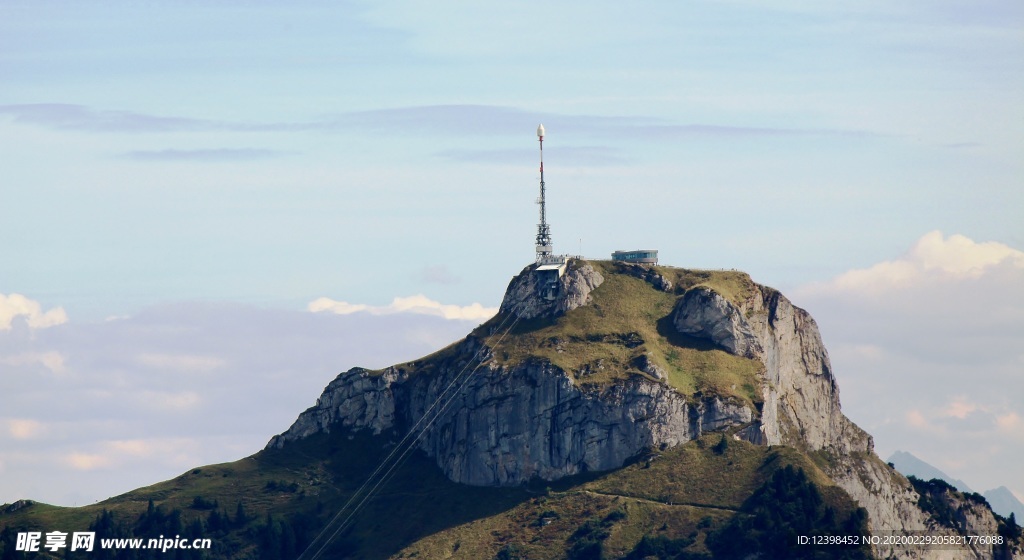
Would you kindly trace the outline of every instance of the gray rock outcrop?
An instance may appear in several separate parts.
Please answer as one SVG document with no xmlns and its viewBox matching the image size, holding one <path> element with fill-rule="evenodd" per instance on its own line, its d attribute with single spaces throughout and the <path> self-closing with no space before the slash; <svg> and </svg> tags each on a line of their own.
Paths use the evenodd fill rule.
<svg viewBox="0 0 1024 560">
<path fill-rule="evenodd" d="M 583 261 L 570 260 L 566 271 L 559 280 L 559 292 L 557 297 L 550 301 L 537 297 L 538 288 L 536 275 L 531 273 L 535 265 L 528 266 L 510 282 L 500 307 L 500 313 L 511 314 L 521 319 L 552 318 L 562 315 L 569 311 L 583 306 L 590 302 L 590 293 L 604 282 L 604 277 L 589 264 Z"/>
<path fill-rule="evenodd" d="M 742 313 L 724 297 L 707 287 L 696 287 L 687 291 L 677 304 L 673 317 L 673 325 L 681 333 L 708 340 L 734 354 L 749 358 L 759 358 L 763 353 L 760 342 Z"/>
<path fill-rule="evenodd" d="M 583 390 L 564 371 L 544 361 L 528 361 L 510 368 L 479 362 L 473 354 L 479 343 L 471 338 L 460 344 L 455 356 L 441 365 L 433 376 L 411 376 L 390 368 L 373 376 L 358 368 L 342 374 L 328 386 L 316 405 L 303 413 L 288 431 L 272 439 L 268 447 L 283 447 L 287 442 L 335 427 L 368 428 L 378 433 L 395 427 L 402 434 L 424 419 L 418 446 L 432 457 L 451 480 L 472 485 L 517 485 L 534 478 L 553 480 L 582 472 L 614 469 L 644 450 L 674 446 L 692 440 L 706 431 L 750 423 L 754 416 L 750 408 L 715 397 L 690 401 L 668 386 L 639 376 L 599 391 Z M 441 394 L 458 395 L 437 415 Z"/>
<path fill-rule="evenodd" d="M 649 283 L 658 290 L 666 292 L 670 292 L 673 287 L 673 283 L 655 270 L 653 266 L 640 264 L 626 263 L 617 263 L 618 271 L 633 277 L 639 278 Z"/>
<path fill-rule="evenodd" d="M 678 301 L 673 316 L 673 323 L 678 332 L 707 340 L 733 354 L 761 361 L 765 367 L 765 381 L 762 385 L 763 408 L 761 422 L 762 444 L 784 444 L 816 450 L 826 448 L 839 448 L 845 452 L 872 450 L 871 439 L 848 421 L 840 412 L 839 391 L 816 324 L 807 312 L 795 306 L 777 290 L 754 284 L 750 294 L 741 301 L 733 303 L 709 287 L 697 286 L 687 291 Z"/>
<path fill-rule="evenodd" d="M 376 435 L 395 426 L 395 399 L 391 389 L 396 382 L 407 378 L 394 368 L 389 368 L 381 372 L 372 372 L 363 368 L 354 368 L 337 377 L 326 387 L 314 406 L 302 413 L 286 432 L 271 439 L 267 447 L 281 447 L 285 441 L 301 439 L 320 432 L 330 433 L 332 427 L 357 428 L 368 428 Z"/>
<path fill-rule="evenodd" d="M 745 435 L 748 440 L 770 445 L 784 444 L 813 451 L 823 450 L 835 458 L 829 476 L 868 512 L 872 532 L 920 532 L 935 535 L 957 535 L 952 528 L 939 525 L 917 506 L 918 496 L 907 479 L 884 463 L 874 453 L 872 438 L 841 413 L 838 389 L 827 353 L 813 318 L 776 290 L 756 284 L 742 300 L 734 303 L 707 287 L 699 286 L 688 290 L 677 304 L 673 316 L 673 325 L 682 333 L 705 339 L 736 355 L 760 360 L 766 366 L 762 394 L 764 401 L 759 422 Z M 993 557 L 990 549 L 913 546 L 879 546 L 873 547 L 878 557 L 964 559 Z M 963 515 L 959 529 L 994 530 L 992 513 L 954 505 Z"/>
</svg>

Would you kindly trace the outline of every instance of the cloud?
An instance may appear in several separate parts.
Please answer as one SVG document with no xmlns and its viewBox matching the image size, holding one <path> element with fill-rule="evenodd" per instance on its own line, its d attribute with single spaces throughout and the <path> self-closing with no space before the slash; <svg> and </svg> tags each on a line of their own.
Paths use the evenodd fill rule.
<svg viewBox="0 0 1024 560">
<path fill-rule="evenodd" d="M 978 405 L 973 403 L 968 402 L 962 398 L 957 398 L 942 412 L 946 416 L 953 417 L 961 419 L 965 419 L 969 415 L 978 410 Z"/>
<path fill-rule="evenodd" d="M 213 356 L 157 353 L 142 353 L 137 358 L 138 363 L 151 368 L 187 372 L 208 372 L 222 367 L 226 364 L 223 358 Z"/>
<path fill-rule="evenodd" d="M 628 158 L 624 157 L 619 150 L 604 146 L 562 146 L 545 151 L 558 160 L 559 164 L 565 166 L 602 166 L 621 165 L 631 162 Z M 511 149 L 505 150 L 448 150 L 436 153 L 440 157 L 459 162 L 478 163 L 517 164 L 537 158 L 537 150 Z"/>
<path fill-rule="evenodd" d="M 153 454 L 159 448 L 152 441 L 140 439 L 132 440 L 118 440 L 107 442 L 106 443 L 111 449 L 125 454 L 139 456 L 148 456 Z"/>
<path fill-rule="evenodd" d="M 1024 430 L 1024 420 L 1022 420 L 1022 416 L 1014 412 L 1010 412 L 996 418 L 996 425 L 1002 430 L 1008 433 L 1019 433 Z"/>
<path fill-rule="evenodd" d="M 65 456 L 64 460 L 72 469 L 79 470 L 94 470 L 108 466 L 111 462 L 110 458 L 102 455 L 74 452 Z"/>
<path fill-rule="evenodd" d="M 291 132 L 372 132 L 384 134 L 434 134 L 464 136 L 517 136 L 543 122 L 551 133 L 568 137 L 575 135 L 664 140 L 715 137 L 835 136 L 870 136 L 868 131 L 838 129 L 808 129 L 750 125 L 726 125 L 707 123 L 675 123 L 665 119 L 634 115 L 614 116 L 582 115 L 531 111 L 505 106 L 462 104 L 413 106 L 329 114 L 310 119 L 287 122 L 239 122 L 154 115 L 122 110 L 100 110 L 76 104 L 39 103 L 0 105 L 0 115 L 7 115 L 16 123 L 62 130 L 111 133 L 155 133 L 185 131 Z M 130 152 L 124 156 L 134 159 L 191 159 L 217 155 L 170 150 L 151 152 Z M 510 156 L 505 152 L 454 151 L 441 154 L 454 159 L 500 160 Z M 616 157 L 608 148 L 579 147 L 575 158 L 601 162 Z M 272 153 L 259 153 L 264 158 Z"/>
<path fill-rule="evenodd" d="M 200 405 L 203 400 L 198 392 L 190 391 L 171 392 L 151 391 L 144 391 L 136 395 L 131 395 L 139 402 L 147 406 L 169 411 L 184 411 L 196 409 Z"/>
<path fill-rule="evenodd" d="M 476 303 L 466 306 L 443 304 L 428 298 L 421 294 L 412 296 L 394 298 L 391 304 L 386 306 L 371 306 L 363 304 L 353 304 L 324 297 L 318 298 L 308 304 L 308 310 L 312 312 L 322 312 L 326 311 L 341 315 L 347 315 L 355 313 L 366 313 L 374 315 L 383 315 L 404 313 L 430 315 L 452 320 L 484 321 L 494 316 L 499 308 L 489 308 Z"/>
<path fill-rule="evenodd" d="M 445 319 L 436 309 L 434 314 L 399 312 L 384 315 L 313 313 L 303 310 L 264 309 L 238 304 L 182 302 L 149 308 L 114 320 L 70 322 L 54 328 L 0 330 L 0 460 L 5 466 L 0 482 L 0 503 L 26 498 L 67 505 L 88 503 L 178 475 L 186 468 L 239 459 L 259 450 L 272 436 L 285 430 L 300 412 L 312 404 L 325 386 L 338 372 L 357 366 L 377 368 L 422 357 L 466 335 L 472 322 Z M 59 377 L 42 363 L 64 368 Z"/>
<path fill-rule="evenodd" d="M 452 274 L 445 264 L 438 265 L 426 266 L 421 270 L 420 275 L 421 280 L 428 283 L 449 285 L 458 283 L 460 279 Z"/>
<path fill-rule="evenodd" d="M 289 152 L 266 149 L 244 148 L 222 148 L 218 149 L 202 149 L 186 150 L 174 149 L 143 151 L 132 151 L 121 154 L 122 158 L 138 161 L 167 161 L 174 162 L 179 161 L 202 162 L 222 162 L 255 161 L 279 157 L 290 154 Z"/>
<path fill-rule="evenodd" d="M 1008 402 L 995 403 L 991 402 L 985 403 L 975 402 L 963 396 L 958 396 L 950 399 L 944 404 L 936 401 L 925 405 L 925 409 L 916 408 L 907 412 L 905 418 L 907 425 L 933 437 L 944 438 L 976 437 L 979 433 L 983 436 L 1000 437 L 1006 435 L 999 432 L 1006 432 L 1016 426 L 1021 417 L 1010 409 L 1014 406 Z"/>
<path fill-rule="evenodd" d="M 35 364 L 40 364 L 53 373 L 59 374 L 66 371 L 64 356 L 55 351 L 48 351 L 46 352 L 26 352 L 10 355 L 0 355 L 0 364 L 5 364 L 11 366 L 19 366 Z"/>
<path fill-rule="evenodd" d="M 976 279 L 996 267 L 1003 266 L 1017 270 L 1024 269 L 1024 252 L 996 242 L 977 243 L 962 235 L 952 235 L 945 239 L 940 231 L 933 231 L 926 234 L 901 258 L 876 264 L 866 269 L 851 270 L 826 283 L 809 286 L 803 292 L 816 292 L 878 294 L 893 290 L 913 289 L 922 283 L 947 280 Z"/>
<path fill-rule="evenodd" d="M 657 125 L 638 125 L 629 127 L 622 131 L 636 137 L 667 139 L 673 139 L 705 137 L 724 137 L 728 138 L 749 137 L 810 136 L 876 136 L 876 134 L 860 130 L 767 127 L 755 126 L 739 126 L 696 124 L 659 124 Z"/>
<path fill-rule="evenodd" d="M 157 116 L 128 111 L 98 110 L 80 105 L 52 103 L 0 105 L 0 115 L 12 116 L 15 123 L 26 124 L 58 129 L 109 132 L 166 132 L 186 130 L 199 130 L 216 128 L 216 123 L 199 119 Z"/>
<path fill-rule="evenodd" d="M 29 327 L 37 329 L 45 328 L 66 323 L 68 319 L 67 314 L 62 307 L 57 307 L 44 312 L 40 303 L 17 293 L 13 293 L 8 296 L 0 294 L 0 330 L 10 330 L 15 318 L 22 317 L 26 320 Z"/>
<path fill-rule="evenodd" d="M 618 138 L 627 137 L 637 139 L 677 139 L 699 137 L 737 137 L 744 136 L 767 137 L 798 135 L 870 135 L 864 131 L 833 129 L 804 129 L 756 126 L 740 126 L 698 123 L 674 123 L 665 119 L 640 116 L 614 116 L 576 115 L 530 111 L 509 107 L 482 105 L 432 105 L 384 109 L 340 114 L 325 118 L 320 125 L 325 129 L 372 129 L 376 131 L 403 134 L 414 132 L 465 136 L 522 135 L 524 128 L 530 129 L 538 123 L 544 123 L 549 132 L 559 135 L 595 135 Z M 448 152 L 453 157 L 506 158 L 507 152 L 470 152 Z M 578 157 L 592 156 L 595 151 L 605 150 L 608 156 L 608 148 L 580 147 Z"/>
<path fill-rule="evenodd" d="M 933 230 L 919 238 L 902 256 L 860 269 L 850 270 L 830 280 L 797 288 L 790 293 L 792 299 L 812 313 L 821 329 L 842 393 L 843 411 L 874 436 L 882 455 L 897 449 L 907 449 L 978 489 L 1011 484 L 1017 476 L 1008 465 L 1024 463 L 1024 430 L 1019 429 L 1024 413 L 1024 379 L 1020 375 L 1024 356 L 1024 252 L 1001 243 L 975 241 L 963 235 L 948 235 Z"/>
<path fill-rule="evenodd" d="M 9 435 L 15 439 L 24 440 L 33 439 L 43 433 L 44 429 L 44 425 L 38 421 L 30 419 L 12 419 L 7 421 Z"/>
<path fill-rule="evenodd" d="M 907 423 L 912 426 L 918 428 L 923 428 L 929 426 L 927 421 L 919 410 L 914 409 L 914 410 L 907 411 L 906 415 L 905 415 Z"/>
<path fill-rule="evenodd" d="M 172 464 L 178 469 L 194 466 L 197 459 L 196 453 L 201 447 L 197 440 L 191 438 L 170 437 L 166 438 L 149 438 L 102 440 L 79 445 L 79 450 L 69 452 L 63 455 L 63 462 L 71 468 L 80 471 L 91 471 L 103 469 L 110 471 L 141 466 L 153 461 L 159 461 Z"/>
<path fill-rule="evenodd" d="M 1024 252 L 996 242 L 979 243 L 961 235 L 944 236 L 936 231 L 922 236 L 903 257 L 844 273 L 831 280 L 798 288 L 791 293 L 794 300 L 833 311 L 842 319 L 829 326 L 842 335 L 844 344 L 877 344 L 889 355 L 912 355 L 939 365 L 954 363 L 981 367 L 991 362 L 1024 360 L 1024 293 L 1019 288 L 1024 282 Z"/>
<path fill-rule="evenodd" d="M 163 460 L 170 457 L 174 463 L 184 466 L 189 466 L 189 461 L 195 461 L 194 455 L 199 447 L 198 442 L 192 438 L 145 438 L 102 441 L 98 445 L 104 454 L 112 458 L 117 462 L 122 464 L 132 460 L 145 459 Z"/>
</svg>

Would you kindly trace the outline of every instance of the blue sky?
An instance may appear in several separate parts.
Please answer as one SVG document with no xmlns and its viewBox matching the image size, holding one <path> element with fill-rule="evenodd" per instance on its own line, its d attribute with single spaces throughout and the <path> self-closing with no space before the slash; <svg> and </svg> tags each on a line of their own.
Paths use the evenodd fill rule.
<svg viewBox="0 0 1024 560">
<path fill-rule="evenodd" d="M 544 122 L 549 213 L 556 250 L 603 258 L 616 249 L 657 247 L 666 265 L 745 269 L 758 281 L 781 288 L 817 316 L 834 357 L 847 412 L 876 435 L 880 448 L 909 450 L 978 488 L 1006 484 L 1022 496 L 1024 480 L 1008 468 L 942 464 L 942 437 L 913 432 L 916 421 L 988 413 L 995 427 L 1023 409 L 999 398 L 1024 394 L 1020 351 L 943 361 L 951 381 L 982 368 L 1001 372 L 1002 397 L 953 385 L 925 390 L 916 416 L 875 425 L 868 380 L 876 371 L 906 371 L 906 362 L 864 362 L 886 345 L 842 326 L 892 321 L 882 305 L 873 316 L 850 315 L 863 286 L 841 281 L 858 269 L 895 282 L 884 262 L 928 272 L 930 296 L 901 316 L 914 317 L 973 286 L 1007 287 L 1024 244 L 1024 4 L 1008 1 L 863 2 L 843 7 L 810 2 L 653 2 L 640 7 L 611 2 L 514 4 L 214 1 L 85 3 L 6 0 L 0 3 L 0 289 L 10 316 L 0 368 L 9 391 L 79 373 L 95 384 L 111 383 L 72 340 L 91 340 L 88 351 L 130 354 L 139 391 L 160 392 L 147 381 L 169 363 L 224 374 L 239 362 L 208 347 L 135 350 L 105 320 L 113 316 L 129 322 L 187 302 L 195 312 L 183 321 L 198 330 L 210 318 L 252 313 L 274 325 L 279 313 L 297 313 L 314 342 L 323 317 L 308 310 L 320 298 L 343 303 L 338 322 L 368 316 L 440 321 L 452 339 L 474 323 L 470 306 L 496 307 L 509 278 L 531 260 L 536 218 L 536 124 Z M 101 455 L 115 445 L 78 451 L 7 391 L 2 401 L 9 439 L 0 455 L 4 478 L 31 471 L 27 442 L 55 441 L 51 453 Z M 313 362 L 305 388 L 270 424 L 254 425 L 242 448 L 253 449 L 312 401 L 322 381 L 366 358 L 341 352 L 332 368 Z M 998 330 L 1012 349 L 1024 347 L 1019 300 L 1000 292 L 977 316 L 1009 316 Z M 999 244 L 998 257 L 974 268 L 931 265 L 921 246 L 962 263 L 962 253 L 987 254 L 986 243 Z M 195 448 L 188 461 L 228 460 L 191 432 L 174 435 Z M 147 475 L 163 479 L 191 466 L 157 459 Z M 90 476 L 117 480 L 117 459 L 87 470 Z M 913 361 L 927 372 L 928 342 L 948 347 L 931 332 Z M 60 356 L 62 374 L 24 356 Z M 29 320 L 59 308 L 67 317 L 59 321 Z M 179 392 L 202 398 L 183 372 Z M 15 488 L 0 488 L 0 501 L 22 496 Z M 422 338 L 394 354 L 428 349 Z M 180 355 L 197 359 L 153 361 L 152 355 Z M 904 302 L 897 282 L 884 296 Z M 383 328 L 362 330 L 360 336 L 389 336 Z M 143 441 L 142 431 L 109 441 Z M 1020 440 L 1006 443 L 1024 461 Z M 932 456 L 912 445 L 930 440 Z M 191 397 L 168 400 L 188 408 Z"/>
</svg>

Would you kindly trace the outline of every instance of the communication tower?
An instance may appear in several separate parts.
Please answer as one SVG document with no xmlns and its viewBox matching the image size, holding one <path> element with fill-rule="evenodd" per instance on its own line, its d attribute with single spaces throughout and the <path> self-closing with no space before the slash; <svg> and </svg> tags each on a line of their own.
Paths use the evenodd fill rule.
<svg viewBox="0 0 1024 560">
<path fill-rule="evenodd" d="M 539 295 L 549 300 L 555 299 L 560 291 L 560 285 L 559 280 L 566 270 L 567 264 L 567 258 L 562 255 L 554 255 L 549 226 L 546 219 L 546 188 L 544 178 L 543 153 L 543 143 L 545 132 L 543 124 L 537 127 L 540 150 L 540 194 L 537 200 L 539 207 L 539 223 L 535 242 L 536 252 L 536 263 L 535 272 L 537 280 L 536 284 Z"/>
<path fill-rule="evenodd" d="M 550 228 L 546 220 L 546 203 L 545 198 L 546 190 L 544 176 L 543 153 L 543 144 L 545 132 L 543 124 L 540 124 L 537 129 L 537 135 L 539 140 L 540 152 L 540 193 L 537 202 L 539 206 L 539 219 L 538 230 L 536 238 L 536 257 L 538 263 L 542 263 L 552 255 L 552 244 L 550 232 Z"/>
</svg>

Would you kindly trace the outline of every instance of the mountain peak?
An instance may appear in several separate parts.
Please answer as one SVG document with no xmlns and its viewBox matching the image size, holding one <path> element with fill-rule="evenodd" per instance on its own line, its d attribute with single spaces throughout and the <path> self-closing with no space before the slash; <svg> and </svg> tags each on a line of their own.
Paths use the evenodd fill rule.
<svg viewBox="0 0 1024 560">
<path fill-rule="evenodd" d="M 571 259 L 557 279 L 557 290 L 548 289 L 537 265 L 528 266 L 510 281 L 498 315 L 474 330 L 467 338 L 432 356 L 375 372 L 355 368 L 331 383 L 314 408 L 304 413 L 290 430 L 271 441 L 271 447 L 329 428 L 332 423 L 381 430 L 415 425 L 429 404 L 442 396 L 438 391 L 469 369 L 465 393 L 456 397 L 452 414 L 436 420 L 420 446 L 456 481 L 478 484 L 518 484 L 536 475 L 550 480 L 579 472 L 615 468 L 644 449 L 688 442 L 708 429 L 736 428 L 737 436 L 761 444 L 787 444 L 816 449 L 833 446 L 870 452 L 872 440 L 840 414 L 838 393 L 827 355 L 813 319 L 777 291 L 754 283 L 747 274 L 735 271 L 713 271 Z M 464 442 L 432 440 L 432 434 L 487 432 L 504 423 L 517 427 L 499 437 Z M 616 441 L 611 452 L 593 452 L 607 441 Z M 461 465 L 447 464 L 445 457 L 458 457 Z M 495 469 L 494 464 L 515 465 L 515 469 Z M 477 404 L 503 402 L 508 408 Z"/>
<path fill-rule="evenodd" d="M 428 357 L 375 372 L 356 368 L 340 375 L 289 430 L 271 440 L 267 449 L 282 449 L 313 434 L 340 428 L 406 435 L 451 481 L 478 486 L 518 486 L 536 480 L 554 481 L 579 474 L 614 470 L 654 451 L 670 449 L 720 433 L 721 441 L 742 440 L 761 446 L 789 446 L 814 459 L 823 479 L 866 509 L 873 531 L 921 531 L 931 527 L 928 514 L 918 509 L 914 487 L 874 455 L 872 438 L 841 414 L 838 388 L 814 319 L 775 289 L 757 284 L 741 271 L 697 270 L 617 262 L 570 259 L 557 267 L 527 266 L 509 282 L 499 313 L 463 339 Z M 928 557 L 928 551 L 877 547 L 877 553 Z"/>
<path fill-rule="evenodd" d="M 1020 524 L 1024 519 L 1024 503 L 1012 492 L 1006 486 L 1001 486 L 982 493 L 991 506 L 993 511 L 1005 517 L 1009 517 L 1013 513 Z"/>
<path fill-rule="evenodd" d="M 138 518 L 136 530 L 179 531 L 153 523 L 171 519 L 218 531 L 229 540 L 222 557 L 295 557 L 310 544 L 341 558 L 663 557 L 670 550 L 701 558 L 746 557 L 770 545 L 797 555 L 807 552 L 777 535 L 815 532 L 863 534 L 924 532 L 940 535 L 992 534 L 1001 527 L 982 500 L 934 484 L 916 487 L 874 455 L 871 437 L 841 414 L 837 382 L 814 320 L 777 290 L 758 284 L 743 272 L 573 259 L 526 267 L 509 282 L 499 313 L 458 341 L 426 357 L 378 370 L 353 368 L 337 376 L 283 434 L 273 437 L 262 452 L 237 462 L 194 469 L 174 479 L 96 505 Z M 969 551 L 878 545 L 872 551 L 880 557 L 989 558 Z M 8 514 L 15 524 L 48 511 L 35 503 Z M 236 515 L 196 513 L 217 503 L 235 505 Z M 759 519 L 778 519 L 773 530 L 755 529 L 764 539 L 747 537 Z M 101 512 L 94 508 L 79 515 L 87 523 Z M 866 544 L 853 557 L 870 557 Z M 935 514 L 958 510 L 958 518 Z"/>
<path fill-rule="evenodd" d="M 886 460 L 894 465 L 896 469 L 903 474 L 908 476 L 912 475 L 923 480 L 940 479 L 952 485 L 962 492 L 974 492 L 964 481 L 951 477 L 937 468 L 908 452 L 897 450 Z"/>
</svg>

